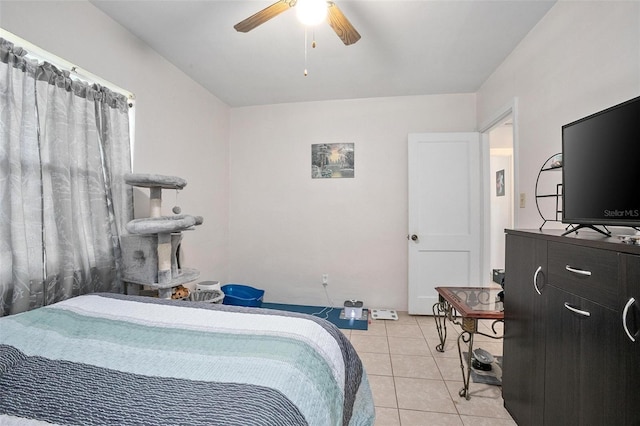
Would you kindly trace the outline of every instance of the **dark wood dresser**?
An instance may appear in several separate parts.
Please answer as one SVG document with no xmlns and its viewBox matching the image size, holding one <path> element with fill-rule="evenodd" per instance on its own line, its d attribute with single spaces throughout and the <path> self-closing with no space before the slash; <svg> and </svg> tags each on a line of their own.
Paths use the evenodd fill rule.
<svg viewBox="0 0 640 426">
<path fill-rule="evenodd" d="M 587 231 L 561 237 L 561 231 L 533 231 L 507 230 L 504 295 L 505 323 L 503 380 L 503 398 L 507 409 L 519 425 L 640 425 L 640 246 L 623 243 L 616 237 L 606 237 Z"/>
</svg>

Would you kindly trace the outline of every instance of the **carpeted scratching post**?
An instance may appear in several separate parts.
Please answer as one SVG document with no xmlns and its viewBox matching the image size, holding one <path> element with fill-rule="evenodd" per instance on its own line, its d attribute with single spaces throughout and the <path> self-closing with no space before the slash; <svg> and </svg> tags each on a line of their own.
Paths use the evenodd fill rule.
<svg viewBox="0 0 640 426">
<path fill-rule="evenodd" d="M 171 216 L 161 216 L 162 194 L 162 189 L 170 189 L 179 190 L 184 188 L 187 183 L 184 179 L 176 177 L 150 174 L 130 174 L 125 176 L 125 182 L 132 186 L 150 188 L 150 218 L 135 219 L 126 224 L 126 228 L 129 234 L 121 236 L 121 242 L 123 258 L 123 279 L 126 284 L 127 294 L 139 294 L 140 286 L 148 286 L 158 290 L 159 298 L 171 298 L 173 288 L 196 280 L 200 274 L 196 269 L 181 268 L 177 261 L 179 245 L 182 239 L 182 231 L 190 230 L 203 222 L 202 217 L 182 214 Z M 176 206 L 173 211 L 179 210 Z"/>
</svg>

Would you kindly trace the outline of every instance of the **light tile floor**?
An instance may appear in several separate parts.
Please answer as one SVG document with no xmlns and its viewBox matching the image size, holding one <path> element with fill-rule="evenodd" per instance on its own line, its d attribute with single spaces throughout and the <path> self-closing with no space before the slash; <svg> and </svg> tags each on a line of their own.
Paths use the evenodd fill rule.
<svg viewBox="0 0 640 426">
<path fill-rule="evenodd" d="M 492 426 L 517 425 L 503 406 L 501 387 L 474 383 L 470 384 L 470 401 L 457 395 L 463 384 L 456 341 L 460 328 L 447 322 L 448 335 L 444 353 L 437 352 L 435 348 L 439 341 L 433 316 L 411 316 L 404 312 L 399 312 L 399 321 L 373 320 L 367 331 L 351 330 L 342 330 L 349 338 L 362 360 L 369 378 L 376 408 L 376 426 L 425 426 L 432 425 L 481 426 L 488 425 Z M 476 335 L 474 339 L 474 347 L 484 349 L 495 355 L 502 355 L 502 341 Z M 491 334 L 489 321 L 482 321 L 480 325 L 486 333 Z"/>
</svg>

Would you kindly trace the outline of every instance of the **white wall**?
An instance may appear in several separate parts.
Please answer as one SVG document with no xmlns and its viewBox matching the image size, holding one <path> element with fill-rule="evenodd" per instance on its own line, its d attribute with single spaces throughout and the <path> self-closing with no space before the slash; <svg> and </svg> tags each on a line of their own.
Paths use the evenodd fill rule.
<svg viewBox="0 0 640 426">
<path fill-rule="evenodd" d="M 266 289 L 266 301 L 323 305 L 327 303 L 321 284 L 322 273 L 329 274 L 329 294 L 337 305 L 351 298 L 363 299 L 367 307 L 407 309 L 407 135 L 413 132 L 452 131 L 473 131 L 475 127 L 475 94 L 460 94 L 274 105 L 233 109 L 231 115 L 230 164 L 230 280 Z M 355 143 L 355 179 L 311 179 L 311 143 Z"/>
<path fill-rule="evenodd" d="M 0 5 L 0 26 L 26 40 L 109 81 L 134 93 L 137 97 L 136 120 L 136 136 L 134 172 L 173 175 L 185 178 L 189 183 L 179 196 L 179 203 L 184 213 L 204 215 L 204 223 L 194 231 L 185 233 L 183 241 L 183 265 L 201 270 L 201 278 L 226 280 L 228 260 L 227 244 L 228 220 L 228 166 L 229 108 L 146 45 L 89 3 L 84 1 L 10 2 L 2 1 Z M 170 214 L 175 201 L 175 192 L 163 191 L 163 214 Z M 136 190 L 136 196 L 148 197 L 148 190 Z"/>
<path fill-rule="evenodd" d="M 535 182 L 539 169 L 548 157 L 561 151 L 561 126 L 577 119 L 634 97 L 640 95 L 640 2 L 592 1 L 559 1 L 526 37 L 505 61 L 482 86 L 478 93 L 478 123 L 484 123 L 513 98 L 518 97 L 518 125 L 519 161 L 516 168 L 519 178 L 520 192 L 526 192 L 527 206 L 519 211 L 517 228 L 537 228 L 542 224 L 534 203 Z"/>
</svg>

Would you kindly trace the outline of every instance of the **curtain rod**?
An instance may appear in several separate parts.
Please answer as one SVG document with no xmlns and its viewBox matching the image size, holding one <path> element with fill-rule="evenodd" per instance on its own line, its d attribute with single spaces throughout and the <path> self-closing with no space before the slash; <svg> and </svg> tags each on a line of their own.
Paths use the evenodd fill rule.
<svg viewBox="0 0 640 426">
<path fill-rule="evenodd" d="M 31 56 L 49 62 L 58 67 L 64 68 L 77 77 L 86 79 L 105 87 L 113 91 L 123 94 L 131 101 L 135 100 L 135 95 L 131 92 L 116 85 L 104 79 L 99 77 L 92 73 L 57 56 L 2 28 L 0 28 L 0 37 L 5 39 L 24 49 L 28 52 L 27 57 Z"/>
</svg>

